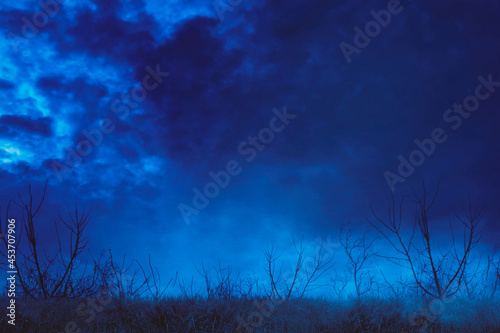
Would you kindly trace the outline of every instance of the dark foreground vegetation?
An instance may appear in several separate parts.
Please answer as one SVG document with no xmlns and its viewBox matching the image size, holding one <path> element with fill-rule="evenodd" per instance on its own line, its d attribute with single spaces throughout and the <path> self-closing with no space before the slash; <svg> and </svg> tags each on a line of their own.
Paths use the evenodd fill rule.
<svg viewBox="0 0 500 333">
<path fill-rule="evenodd" d="M 108 304 L 102 304 L 96 299 L 93 311 L 90 300 L 20 300 L 15 330 L 9 326 L 3 317 L 1 321 L 2 332 L 35 332 L 192 332 L 492 332 L 500 332 L 500 305 L 499 301 L 483 300 L 468 301 L 456 299 L 443 306 L 429 304 L 422 300 L 368 299 L 361 302 L 355 301 L 329 301 L 318 299 L 289 300 L 285 302 L 273 304 L 265 299 L 242 299 L 222 300 L 168 298 L 160 301 L 126 300 L 110 299 Z M 81 306 L 82 302 L 91 306 Z"/>
</svg>

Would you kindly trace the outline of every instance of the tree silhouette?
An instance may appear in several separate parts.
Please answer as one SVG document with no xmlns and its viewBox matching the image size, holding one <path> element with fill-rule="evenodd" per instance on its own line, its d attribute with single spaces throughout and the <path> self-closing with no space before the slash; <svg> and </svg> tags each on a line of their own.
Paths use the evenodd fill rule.
<svg viewBox="0 0 500 333">
<path fill-rule="evenodd" d="M 423 183 L 423 196 L 417 196 L 414 191 L 416 209 L 412 231 L 406 239 L 402 228 L 404 195 L 398 207 L 392 194 L 392 202 L 387 219 L 378 217 L 370 203 L 371 210 L 377 222 L 371 224 L 386 240 L 396 252 L 396 256 L 383 256 L 388 260 L 404 267 L 409 268 L 414 279 L 419 288 L 427 295 L 439 299 L 455 295 L 464 281 L 465 273 L 471 261 L 471 253 L 478 244 L 481 238 L 478 226 L 482 215 L 482 208 L 473 205 L 469 197 L 460 214 L 454 215 L 463 226 L 462 248 L 460 250 L 450 219 L 450 233 L 453 244 L 446 253 L 436 250 L 432 243 L 433 236 L 430 221 L 429 213 L 437 197 L 439 190 L 439 183 L 433 198 L 428 198 L 425 183 Z M 421 242 L 414 238 L 419 234 Z"/>
</svg>

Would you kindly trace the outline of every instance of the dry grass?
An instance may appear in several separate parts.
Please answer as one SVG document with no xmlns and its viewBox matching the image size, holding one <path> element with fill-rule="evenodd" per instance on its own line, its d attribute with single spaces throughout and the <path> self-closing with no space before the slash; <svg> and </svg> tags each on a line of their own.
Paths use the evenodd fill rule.
<svg viewBox="0 0 500 333">
<path fill-rule="evenodd" d="M 476 300 L 472 301 L 456 300 L 447 304 L 431 304 L 425 301 L 367 299 L 362 302 L 350 301 L 329 301 L 322 299 L 291 300 L 287 302 L 273 304 L 264 298 L 248 300 L 241 299 L 225 300 L 167 298 L 157 302 L 141 300 L 113 300 L 103 306 L 96 302 L 94 311 L 87 300 L 36 301 L 17 299 L 16 331 L 21 332 L 162 332 L 313 332 L 489 332 L 500 332 L 500 301 Z M 13 331 L 7 323 L 5 317 L 0 320 L 0 327 L 3 332 Z M 2 303 L 6 305 L 7 299 L 1 299 Z M 91 310 L 96 315 L 93 319 Z M 71 321 L 77 326 L 72 327 Z"/>
</svg>

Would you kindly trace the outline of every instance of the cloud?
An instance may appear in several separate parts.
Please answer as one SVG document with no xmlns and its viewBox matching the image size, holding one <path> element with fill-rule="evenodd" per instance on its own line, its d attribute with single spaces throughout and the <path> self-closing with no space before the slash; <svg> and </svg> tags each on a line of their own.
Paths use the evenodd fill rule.
<svg viewBox="0 0 500 333">
<path fill-rule="evenodd" d="M 31 134 L 37 134 L 48 137 L 52 135 L 51 125 L 53 121 L 47 117 L 43 117 L 35 119 L 31 119 L 27 117 L 19 116 L 4 115 L 0 117 L 0 131 L 4 132 L 8 132 L 9 128 L 13 128 L 17 130 Z"/>
<path fill-rule="evenodd" d="M 0 80 L 0 89 L 4 89 L 6 90 L 13 89 L 15 87 L 13 83 L 9 81 L 5 80 Z"/>
</svg>

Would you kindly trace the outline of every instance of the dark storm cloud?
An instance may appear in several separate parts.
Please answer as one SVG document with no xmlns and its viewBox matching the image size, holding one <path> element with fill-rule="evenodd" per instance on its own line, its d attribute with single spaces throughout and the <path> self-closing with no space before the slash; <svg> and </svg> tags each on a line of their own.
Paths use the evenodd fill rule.
<svg viewBox="0 0 500 333">
<path fill-rule="evenodd" d="M 5 115 L 0 117 L 0 131 L 4 132 L 9 131 L 9 127 L 10 128 L 14 129 L 31 134 L 38 134 L 44 136 L 48 136 L 52 135 L 51 125 L 53 121 L 47 117 L 32 119 L 28 117 L 18 116 Z"/>
<path fill-rule="evenodd" d="M 61 43 L 61 51 L 67 51 L 74 52 L 83 51 L 88 53 L 93 56 L 100 56 L 113 57 L 116 62 L 122 61 L 138 62 L 152 50 L 155 39 L 152 34 L 157 28 L 151 17 L 145 16 L 141 16 L 141 20 L 137 23 L 125 21 L 116 16 L 116 12 L 112 11 L 102 11 L 93 12 L 89 10 L 77 15 L 75 25 L 71 26 L 66 29 L 68 36 Z"/>
<path fill-rule="evenodd" d="M 6 89 L 4 90 L 13 89 L 15 87 L 13 83 L 9 81 L 4 80 L 0 80 L 0 89 Z"/>
</svg>

